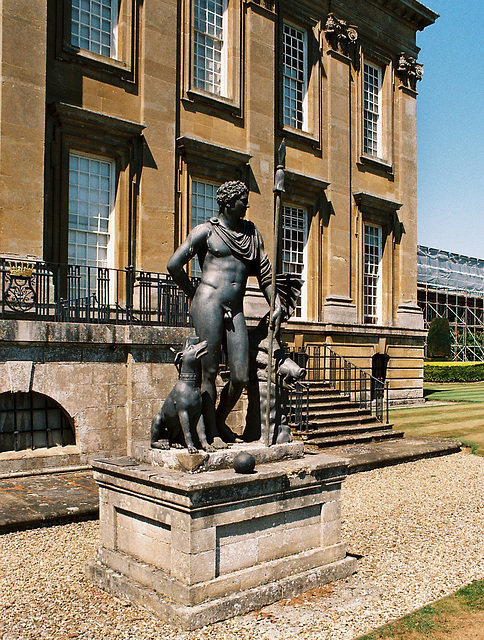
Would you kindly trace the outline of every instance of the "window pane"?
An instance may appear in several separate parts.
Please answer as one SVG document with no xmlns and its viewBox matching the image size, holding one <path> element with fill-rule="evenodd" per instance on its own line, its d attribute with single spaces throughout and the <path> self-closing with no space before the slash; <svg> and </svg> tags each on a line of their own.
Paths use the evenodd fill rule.
<svg viewBox="0 0 484 640">
<path fill-rule="evenodd" d="M 114 58 L 116 57 L 116 34 L 118 10 L 118 0 L 72 0 L 71 25 L 71 42 L 74 46 Z"/>
<path fill-rule="evenodd" d="M 219 185 L 210 184 L 193 180 L 192 184 L 191 228 L 194 227 L 218 215 L 218 205 L 216 199 L 216 192 Z M 191 275 L 194 277 L 201 277 L 201 271 L 197 257 L 191 262 Z"/>
<path fill-rule="evenodd" d="M 382 73 L 381 68 L 365 63 L 364 68 L 364 143 L 364 153 L 374 156 L 381 156 L 380 131 L 381 122 L 380 115 L 381 108 L 380 101 Z"/>
<path fill-rule="evenodd" d="M 114 190 L 115 160 L 93 158 L 71 152 L 69 162 L 69 205 L 68 216 L 69 224 L 68 263 L 80 266 L 80 281 L 76 284 L 79 295 L 84 297 L 92 294 L 87 271 L 84 267 L 109 267 L 107 258 L 111 235 L 109 231 L 109 222 L 114 210 Z M 81 181 L 89 186 L 79 188 Z"/>
<path fill-rule="evenodd" d="M 381 228 L 373 225 L 365 225 L 364 240 L 364 322 L 373 324 L 377 324 L 381 322 L 381 267 L 382 241 Z"/>
<path fill-rule="evenodd" d="M 195 0 L 194 9 L 194 34 L 193 41 L 194 47 L 193 80 L 195 86 L 211 93 L 221 95 L 223 91 L 223 72 L 225 47 L 224 16 L 226 9 L 226 0 Z"/>
<path fill-rule="evenodd" d="M 304 208 L 289 206 L 283 206 L 282 235 L 282 267 L 283 273 L 290 273 L 295 274 L 303 280 L 306 281 L 305 249 L 307 241 L 307 212 Z M 305 318 L 306 314 L 304 299 L 304 287 L 303 292 L 295 310 L 293 318 Z"/>
<path fill-rule="evenodd" d="M 306 65 L 306 33 L 297 29 L 290 25 L 283 24 L 283 124 L 298 129 L 303 129 L 304 124 L 304 105 L 306 93 L 306 78 L 307 74 Z"/>
</svg>

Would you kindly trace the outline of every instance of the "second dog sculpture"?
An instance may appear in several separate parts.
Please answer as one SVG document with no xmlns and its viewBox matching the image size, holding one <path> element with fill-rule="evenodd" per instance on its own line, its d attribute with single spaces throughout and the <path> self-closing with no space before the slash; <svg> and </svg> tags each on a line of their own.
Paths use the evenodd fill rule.
<svg viewBox="0 0 484 640">
<path fill-rule="evenodd" d="M 188 338 L 182 351 L 175 355 L 175 364 L 179 371 L 179 379 L 166 399 L 160 411 L 153 419 L 151 427 L 151 448 L 168 449 L 170 445 L 180 449 L 186 446 L 191 454 L 196 453 L 197 449 L 193 440 L 197 437 L 204 451 L 214 451 L 213 445 L 208 444 L 202 412 L 202 400 L 200 388 L 201 380 L 201 373 L 200 358 L 207 353 L 207 341 L 194 343 L 194 338 Z"/>
</svg>

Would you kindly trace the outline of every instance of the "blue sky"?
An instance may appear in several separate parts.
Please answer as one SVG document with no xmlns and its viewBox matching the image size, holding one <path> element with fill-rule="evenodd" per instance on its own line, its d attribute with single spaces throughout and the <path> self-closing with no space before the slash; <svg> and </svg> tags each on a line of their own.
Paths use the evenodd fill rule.
<svg viewBox="0 0 484 640">
<path fill-rule="evenodd" d="M 484 258 L 484 44 L 483 36 L 484 20 L 484 0 L 426 0 L 425 4 L 441 15 L 436 23 L 417 34 L 417 42 L 420 48 L 419 61 L 424 64 L 424 77 L 418 86 L 418 243 L 474 257 Z"/>
</svg>

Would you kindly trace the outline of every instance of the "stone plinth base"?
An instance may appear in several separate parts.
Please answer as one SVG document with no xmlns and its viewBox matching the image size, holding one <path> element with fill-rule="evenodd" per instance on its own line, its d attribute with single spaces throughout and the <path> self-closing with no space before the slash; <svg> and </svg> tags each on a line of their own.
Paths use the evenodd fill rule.
<svg viewBox="0 0 484 640">
<path fill-rule="evenodd" d="M 256 465 L 288 459 L 302 458 L 304 454 L 304 444 L 300 442 L 293 442 L 266 447 L 256 443 L 242 443 L 232 445 L 228 448 L 209 453 L 203 451 L 193 454 L 188 453 L 188 449 L 177 449 L 171 448 L 167 450 L 152 449 L 149 445 L 135 445 L 133 453 L 136 459 L 154 465 L 192 473 L 232 468 L 234 459 L 239 452 L 243 451 L 252 455 L 256 461 Z"/>
<path fill-rule="evenodd" d="M 186 629 L 192 629 L 244 613 L 331 581 L 346 577 L 355 570 L 355 559 L 347 558 L 340 534 L 340 489 L 347 472 L 347 461 L 332 456 L 321 454 L 259 465 L 254 474 L 240 475 L 229 469 L 193 474 L 153 466 L 128 459 L 94 461 L 93 465 L 100 492 L 101 546 L 89 570 L 91 577 L 103 586 L 149 608 L 173 623 Z"/>
</svg>

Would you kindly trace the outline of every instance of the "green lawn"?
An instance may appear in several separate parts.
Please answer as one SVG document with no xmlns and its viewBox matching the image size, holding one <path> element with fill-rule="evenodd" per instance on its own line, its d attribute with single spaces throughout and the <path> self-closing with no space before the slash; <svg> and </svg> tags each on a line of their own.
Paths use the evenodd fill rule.
<svg viewBox="0 0 484 640">
<path fill-rule="evenodd" d="M 362 636 L 357 640 L 423 640 L 431 638 L 437 640 L 456 640 L 460 638 L 476 639 L 484 637 L 484 580 L 478 580 L 460 589 L 454 594 L 425 607 L 394 622 L 386 625 L 368 634 Z"/>
<path fill-rule="evenodd" d="M 427 400 L 431 401 L 435 400 L 450 403 L 439 405 L 428 404 L 415 407 L 398 408 L 390 410 L 390 421 L 394 424 L 396 429 L 402 430 L 409 436 L 435 436 L 455 438 L 467 445 L 472 447 L 474 453 L 484 456 L 484 381 L 474 383 L 424 383 L 424 394 Z"/>
</svg>

